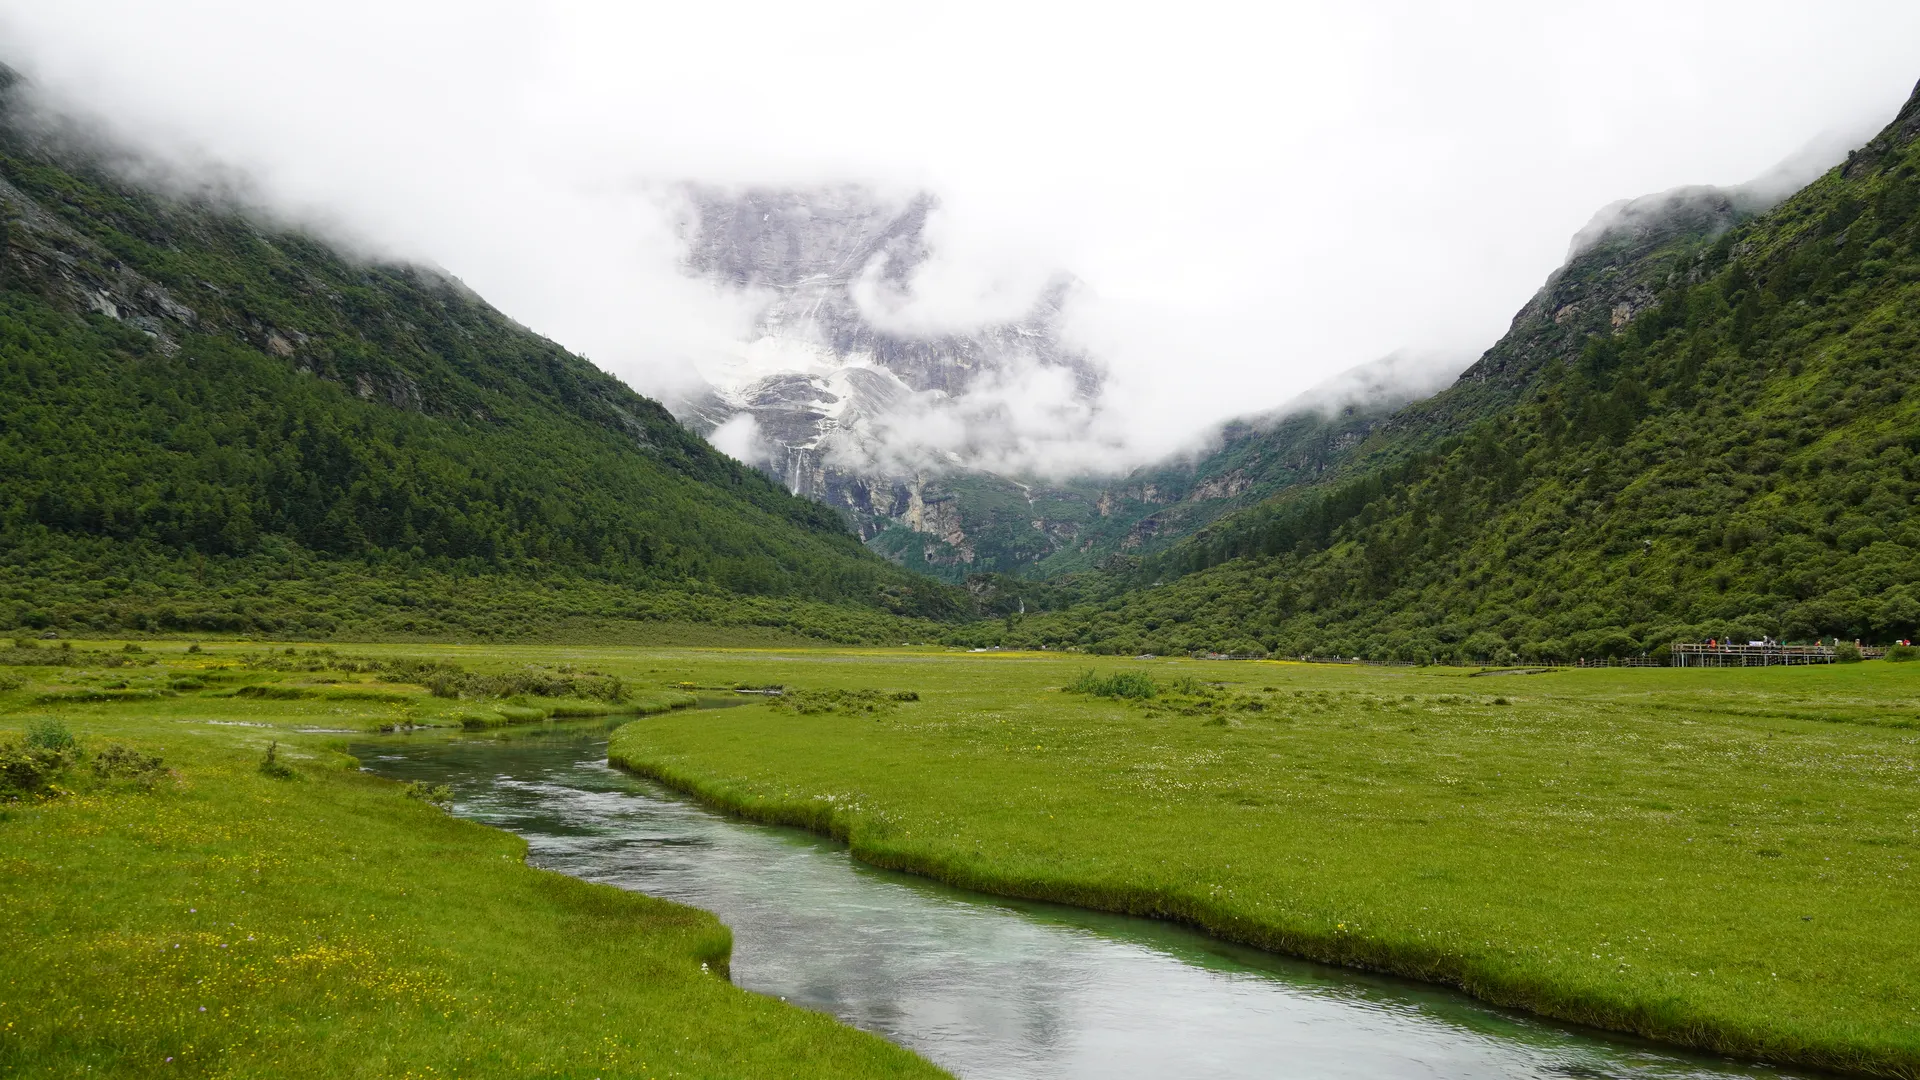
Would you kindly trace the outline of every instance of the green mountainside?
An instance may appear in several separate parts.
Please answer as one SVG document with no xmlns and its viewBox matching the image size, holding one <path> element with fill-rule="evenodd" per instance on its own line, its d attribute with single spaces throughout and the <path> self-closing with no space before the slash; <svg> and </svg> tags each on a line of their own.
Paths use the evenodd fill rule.
<svg viewBox="0 0 1920 1080">
<path fill-rule="evenodd" d="M 855 525 L 871 549 L 916 572 L 956 583 L 987 574 L 1040 580 L 1105 567 L 1162 551 L 1224 516 L 1292 487 L 1318 480 L 1411 395 L 1397 395 L 1301 406 L 1222 425 L 1208 451 L 1148 465 L 1117 479 L 1086 478 L 1048 483 L 966 471 L 926 477 L 912 494 L 917 501 L 900 516 L 855 515 Z"/>
<path fill-rule="evenodd" d="M 1229 422 L 1217 433 L 1218 445 L 1199 457 L 1137 469 L 1121 482 L 1104 485 L 1093 495 L 1091 513 L 1068 543 L 1036 563 L 1028 573 L 1037 577 L 1054 577 L 1093 569 L 1136 566 L 1140 560 L 1168 549 L 1232 513 L 1257 504 L 1285 490 L 1321 480 L 1395 412 L 1383 403 L 1348 404 L 1327 408 L 1308 406 L 1266 417 Z"/>
<path fill-rule="evenodd" d="M 762 625 L 845 640 L 899 640 L 905 616 L 955 615 L 965 597 L 868 554 L 831 510 L 794 497 L 706 446 L 652 401 L 505 317 L 454 281 L 419 268 L 357 262 L 298 232 L 267 226 L 216 194 L 158 197 L 122 181 L 104 153 L 14 110 L 0 137 L 0 625 L 86 629 L 227 630 L 278 633 L 526 633 L 575 619 L 665 619 Z"/>
<path fill-rule="evenodd" d="M 1318 482 L 1223 519 L 1141 564 L 1068 579 L 1050 593 L 1051 611 L 979 626 L 955 640 L 1162 653 L 1204 648 L 1399 658 L 1537 658 L 1642 654 L 1680 637 L 1905 638 L 1920 628 L 1920 398 L 1910 392 L 1920 354 L 1920 89 L 1892 124 L 1842 165 L 1769 211 L 1726 191 L 1688 189 L 1624 206 L 1518 316 L 1511 331 L 1448 391 L 1398 412 Z"/>
</svg>

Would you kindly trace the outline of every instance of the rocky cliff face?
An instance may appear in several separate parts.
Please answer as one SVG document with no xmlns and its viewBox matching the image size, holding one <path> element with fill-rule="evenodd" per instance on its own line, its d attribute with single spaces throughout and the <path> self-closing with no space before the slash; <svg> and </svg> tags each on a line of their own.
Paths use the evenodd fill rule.
<svg viewBox="0 0 1920 1080">
<path fill-rule="evenodd" d="M 1101 371 L 1060 337 L 1061 309 L 1071 283 L 1064 278 L 1019 319 L 962 332 L 922 337 L 890 330 L 872 309 L 872 295 L 907 292 L 931 254 L 926 237 L 930 197 L 891 202 L 861 187 L 796 190 L 691 191 L 687 269 L 760 303 L 752 332 L 704 387 L 672 404 L 684 423 L 707 435 L 751 422 L 745 443 L 753 463 L 792 491 L 848 512 L 864 540 L 898 562 L 953 581 L 981 571 L 1049 576 L 1160 550 L 1284 489 L 1421 442 L 1370 437 L 1406 428 L 1440 439 L 1523 399 L 1542 371 L 1566 363 L 1591 334 L 1619 332 L 1656 299 L 1673 249 L 1721 235 L 1772 201 L 1758 188 L 1683 188 L 1606 207 L 1573 239 L 1568 260 L 1516 316 L 1512 331 L 1441 395 L 1421 404 L 1460 370 L 1397 355 L 1348 373 L 1289 407 L 1222 427 L 1209 452 L 1136 470 L 1125 478 L 1038 485 L 982 467 L 989 450 L 965 424 L 922 424 L 928 416 L 965 417 L 950 408 L 1015 371 L 1050 370 L 1067 376 L 1085 401 L 1098 398 Z M 925 436 L 940 429 L 958 432 L 946 443 Z"/>
<path fill-rule="evenodd" d="M 802 189 L 689 189 L 686 267 L 691 273 L 753 298 L 759 306 L 752 332 L 728 360 L 703 373 L 708 383 L 670 403 L 684 423 L 710 437 L 725 426 L 751 462 L 793 491 L 848 511 L 865 539 L 897 527 L 929 538 L 922 558 L 956 576 L 975 568 L 981 553 L 969 539 L 963 498 L 946 487 L 949 478 L 973 474 L 996 488 L 1008 485 L 979 469 L 981 434 L 961 424 L 941 425 L 951 435 L 937 440 L 916 419 L 948 412 L 981 387 L 1036 368 L 1060 373 L 1087 400 L 1098 394 L 1101 372 L 1089 358 L 1061 342 L 1059 318 L 1072 281 L 1062 275 L 1021 318 L 953 333 L 921 335 L 890 329 L 872 307 L 876 294 L 904 295 L 931 254 L 925 232 L 934 201 L 924 194 L 895 202 L 859 186 Z"/>
<path fill-rule="evenodd" d="M 983 386 L 991 393 L 1016 373 L 1042 371 L 1065 377 L 1083 401 L 1097 400 L 1101 369 L 1060 339 L 1061 310 L 1073 284 L 1063 275 L 1018 319 L 930 337 L 891 330 L 873 309 L 873 296 L 906 294 L 931 255 L 926 228 L 935 202 L 925 195 L 891 201 L 858 185 L 804 189 L 689 189 L 686 268 L 691 273 L 753 299 L 758 308 L 752 330 L 726 361 L 705 372 L 706 384 L 668 403 L 685 424 L 742 455 L 792 491 L 846 511 L 866 543 L 904 565 L 953 581 L 978 573 L 1051 574 L 1091 566 L 1110 556 L 1154 551 L 1287 484 L 1311 480 L 1397 406 L 1428 391 L 1398 357 L 1352 372 L 1290 409 L 1224 427 L 1210 453 L 1146 468 L 1121 479 L 1038 484 L 982 467 L 995 448 L 991 410 L 971 408 Z M 928 435 L 935 430 L 952 432 L 944 443 Z"/>
</svg>

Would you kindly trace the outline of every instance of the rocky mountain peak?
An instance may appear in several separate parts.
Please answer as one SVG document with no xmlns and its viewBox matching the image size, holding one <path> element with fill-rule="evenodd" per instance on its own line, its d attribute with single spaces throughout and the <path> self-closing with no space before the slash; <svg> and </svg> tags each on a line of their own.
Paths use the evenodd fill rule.
<svg viewBox="0 0 1920 1080">
<path fill-rule="evenodd" d="M 910 298 L 918 273 L 934 256 L 927 225 L 939 202 L 926 193 L 892 197 L 855 184 L 797 188 L 687 187 L 686 270 L 719 288 L 740 291 L 758 304 L 751 331 L 727 359 L 702 372 L 707 384 L 669 403 L 681 420 L 704 435 L 729 428 L 729 446 L 789 488 L 849 511 L 867 536 L 896 524 L 922 532 L 933 478 L 983 470 L 983 450 L 994 445 L 993 409 L 978 400 L 1040 368 L 1064 373 L 1077 396 L 1092 401 L 1101 389 L 1101 370 L 1090 358 L 1062 341 L 1061 322 L 1073 279 L 1060 274 L 1019 317 L 936 334 L 905 331 L 873 308 L 873 293 Z"/>
</svg>

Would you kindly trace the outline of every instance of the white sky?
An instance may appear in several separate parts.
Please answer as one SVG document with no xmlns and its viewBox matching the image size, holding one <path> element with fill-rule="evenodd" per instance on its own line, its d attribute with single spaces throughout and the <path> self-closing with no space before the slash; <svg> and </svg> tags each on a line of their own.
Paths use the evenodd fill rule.
<svg viewBox="0 0 1920 1080">
<path fill-rule="evenodd" d="M 942 195 L 940 294 L 926 301 L 949 318 L 1066 267 L 1088 285 L 1078 325 L 1113 371 L 1112 417 L 1140 454 L 1171 447 L 1211 421 L 1272 406 L 1341 370 L 1402 348 L 1470 358 L 1492 342 L 1565 251 L 1569 237 L 1604 203 L 1686 183 L 1740 183 L 1818 139 L 1861 139 L 1891 118 L 1920 74 L 1920 4 L 1739 2 L 1187 4 L 624 3 L 484 0 L 0 0 L 0 53 L 61 103 L 102 116 L 123 137 L 167 158 L 239 166 L 282 211 L 344 231 L 382 252 L 440 263 L 510 314 L 644 388 L 738 332 L 739 310 L 677 275 L 677 247 L 651 193 L 682 179 L 766 183 L 852 179 Z"/>
</svg>

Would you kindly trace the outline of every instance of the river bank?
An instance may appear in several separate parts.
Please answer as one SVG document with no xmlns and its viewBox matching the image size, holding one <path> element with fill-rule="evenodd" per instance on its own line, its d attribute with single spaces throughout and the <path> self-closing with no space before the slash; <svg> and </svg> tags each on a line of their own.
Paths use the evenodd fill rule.
<svg viewBox="0 0 1920 1080">
<path fill-rule="evenodd" d="M 880 870 L 852 859 L 844 845 L 803 830 L 753 824 L 605 764 L 607 732 L 598 725 L 575 724 L 503 738 L 378 737 L 353 744 L 367 769 L 402 782 L 450 786 L 455 813 L 525 836 L 534 865 L 685 903 L 716 914 L 734 932 L 732 979 L 742 987 L 818 1010 L 910 1048 L 962 1078 L 1001 1080 L 1269 1080 L 1277 1073 L 1310 1080 L 1537 1080 L 1544 1076 L 1606 1077 L 1615 1080 L 1781 1080 L 1806 1074 L 1754 1067 L 1502 1010 L 1432 985 L 1335 968 L 1232 945 L 1175 924 L 953 889 L 920 876 Z"/>
<path fill-rule="evenodd" d="M 630 1077 L 846 1076 L 935 1078 L 946 1074 L 905 1050 L 824 1016 L 735 988 L 724 978 L 732 941 L 726 927 L 704 911 L 526 866 L 523 839 L 443 813 L 432 789 L 411 789 L 366 775 L 335 747 L 340 733 L 444 720 L 456 702 L 383 691 L 381 696 L 210 696 L 203 677 L 233 665 L 232 655 L 148 643 L 139 655 L 47 657 L 60 665 L 0 667 L 0 740 L 18 747 L 23 730 L 74 736 L 73 762 L 42 795 L 0 798 L 0 1074 L 245 1077 L 475 1076 Z M 277 770 L 262 770 L 270 744 Z"/>
<path fill-rule="evenodd" d="M 1491 1002 L 1710 1051 L 1872 1075 L 1920 1076 L 1920 1019 L 1910 989 L 1920 978 L 1920 915 L 1911 906 L 1917 679 L 1898 665 L 1762 672 L 1566 672 L 1498 682 L 1435 673 L 1338 671 L 1269 664 L 1172 664 L 1145 668 L 1167 679 L 1196 678 L 1205 691 L 1130 703 L 1062 693 L 1086 662 L 1011 656 L 958 665 L 873 659 L 784 669 L 845 691 L 914 692 L 920 700 L 876 710 L 740 708 L 718 718 L 641 720 L 615 733 L 609 760 L 750 819 L 799 826 L 843 839 L 863 861 L 982 891 L 1181 921 L 1222 937 L 1297 956 L 1452 985 Z M 734 662 L 727 669 L 760 678 L 778 668 Z"/>
</svg>

